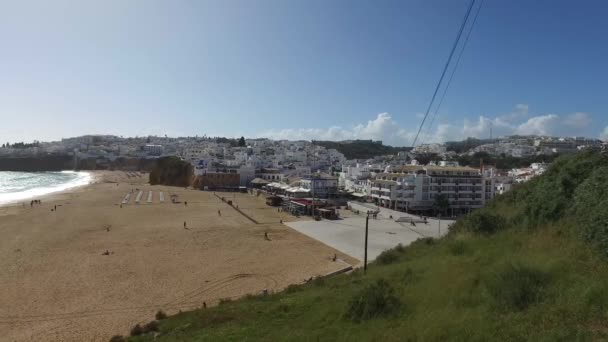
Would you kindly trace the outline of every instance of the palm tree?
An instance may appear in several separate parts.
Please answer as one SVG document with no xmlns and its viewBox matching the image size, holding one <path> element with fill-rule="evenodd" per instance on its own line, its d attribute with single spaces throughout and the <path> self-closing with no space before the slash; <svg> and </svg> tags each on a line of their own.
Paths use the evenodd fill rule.
<svg viewBox="0 0 608 342">
<path fill-rule="evenodd" d="M 445 194 L 437 194 L 439 195 L 435 196 L 435 200 L 433 206 L 435 213 L 439 212 L 445 216 L 445 212 L 449 209 L 450 205 L 448 198 Z"/>
</svg>

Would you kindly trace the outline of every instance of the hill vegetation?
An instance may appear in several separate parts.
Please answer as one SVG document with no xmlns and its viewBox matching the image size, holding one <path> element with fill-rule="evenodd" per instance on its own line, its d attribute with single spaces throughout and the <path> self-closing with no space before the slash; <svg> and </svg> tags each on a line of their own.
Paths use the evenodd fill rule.
<svg viewBox="0 0 608 342">
<path fill-rule="evenodd" d="M 171 156 L 169 157 L 162 157 L 157 159 L 155 164 L 149 175 L 149 181 L 151 185 L 158 185 L 156 184 L 175 186 L 181 186 L 185 187 L 190 185 L 193 177 L 193 166 L 177 157 Z"/>
<path fill-rule="evenodd" d="M 365 275 L 362 270 L 330 278 L 319 278 L 304 285 L 292 285 L 282 292 L 265 296 L 248 296 L 240 300 L 222 303 L 217 307 L 176 314 L 153 324 L 158 336 L 146 334 L 130 337 L 128 341 L 353 341 L 588 341 L 608 339 L 608 198 L 608 157 L 599 153 L 586 152 L 557 159 L 546 173 L 493 200 L 485 207 L 456 222 L 446 237 L 438 240 L 423 238 L 407 247 L 399 246 L 380 255 Z"/>
<path fill-rule="evenodd" d="M 462 141 L 449 141 L 445 143 L 447 151 L 453 151 L 460 154 L 468 151 L 473 148 L 486 144 L 493 143 L 497 141 L 493 139 L 479 139 L 470 137 Z"/>
<path fill-rule="evenodd" d="M 344 154 L 347 159 L 370 159 L 376 156 L 382 155 L 397 154 L 398 152 L 411 150 L 411 147 L 395 147 L 384 145 L 380 142 L 368 140 L 355 140 L 351 141 L 342 141 L 338 142 L 334 141 L 311 141 L 316 145 L 322 146 L 328 149 L 335 149 Z"/>
</svg>

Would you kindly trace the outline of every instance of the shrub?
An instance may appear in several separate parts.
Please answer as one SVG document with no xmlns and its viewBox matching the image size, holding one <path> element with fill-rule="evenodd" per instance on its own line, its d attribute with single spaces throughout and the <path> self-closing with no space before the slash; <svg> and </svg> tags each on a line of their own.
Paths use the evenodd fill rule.
<svg viewBox="0 0 608 342">
<path fill-rule="evenodd" d="M 405 271 L 401 274 L 401 278 L 404 283 L 409 283 L 413 281 L 415 276 L 413 270 L 409 267 L 405 269 Z"/>
<path fill-rule="evenodd" d="M 158 320 L 162 320 L 167 318 L 167 314 L 164 311 L 160 310 L 155 314 L 155 319 Z"/>
<path fill-rule="evenodd" d="M 586 306 L 592 311 L 603 313 L 608 309 L 608 288 L 603 285 L 595 285 L 590 287 L 583 293 L 583 297 L 585 301 Z"/>
<path fill-rule="evenodd" d="M 585 240 L 592 245 L 606 256 L 608 256 L 608 213 L 605 209 L 608 205 L 608 199 L 605 195 L 608 190 L 608 167 L 602 167 L 596 169 L 577 189 L 574 196 L 574 204 L 570 211 L 571 216 L 576 217 L 580 233 Z"/>
<path fill-rule="evenodd" d="M 288 286 L 285 291 L 287 293 L 294 293 L 302 290 L 302 286 L 296 284 L 292 284 Z"/>
<path fill-rule="evenodd" d="M 382 265 L 392 264 L 393 263 L 399 259 L 399 257 L 398 252 L 394 249 L 389 249 L 384 251 L 380 254 L 378 256 L 376 259 L 376 263 Z"/>
<path fill-rule="evenodd" d="M 400 308 L 401 304 L 399 300 L 394 294 L 394 290 L 387 281 L 383 279 L 379 279 L 377 282 L 366 287 L 354 296 L 350 301 L 347 313 L 347 317 L 353 321 L 358 322 L 392 314 L 396 312 Z"/>
<path fill-rule="evenodd" d="M 313 285 L 320 287 L 325 285 L 325 278 L 320 276 L 315 278 L 312 280 Z"/>
<path fill-rule="evenodd" d="M 549 282 L 549 276 L 544 272 L 533 267 L 520 264 L 509 264 L 500 271 L 489 281 L 488 288 L 489 292 L 494 298 L 498 304 L 503 306 L 508 309 L 523 310 L 527 309 L 532 304 L 539 302 L 543 299 L 544 292 Z"/>
<path fill-rule="evenodd" d="M 451 254 L 457 256 L 465 254 L 467 250 L 467 247 L 465 242 L 460 240 L 452 241 L 449 245 L 449 249 Z"/>
<path fill-rule="evenodd" d="M 114 335 L 110 340 L 110 342 L 126 342 L 126 339 L 121 335 Z"/>
<path fill-rule="evenodd" d="M 425 237 L 423 238 L 419 238 L 416 240 L 411 244 L 410 243 L 410 247 L 413 247 L 419 245 L 433 245 L 435 244 L 435 240 L 433 238 L 429 237 Z"/>
<path fill-rule="evenodd" d="M 221 298 L 219 301 L 219 305 L 222 305 L 227 304 L 233 301 L 232 300 L 231 298 Z"/>
<path fill-rule="evenodd" d="M 476 211 L 467 218 L 465 219 L 464 224 L 468 230 L 476 233 L 487 234 L 492 234 L 502 229 L 506 226 L 504 218 L 502 216 L 482 211 Z"/>
<path fill-rule="evenodd" d="M 152 332 L 156 332 L 159 331 L 159 326 L 157 321 L 152 321 L 148 323 L 143 327 L 144 333 Z"/>
<path fill-rule="evenodd" d="M 140 324 L 137 324 L 131 329 L 130 334 L 132 336 L 138 336 L 143 334 L 144 332 L 144 330 Z"/>
<path fill-rule="evenodd" d="M 400 243 L 393 249 L 396 251 L 400 253 L 404 253 L 406 249 L 405 246 L 404 246 Z"/>
</svg>

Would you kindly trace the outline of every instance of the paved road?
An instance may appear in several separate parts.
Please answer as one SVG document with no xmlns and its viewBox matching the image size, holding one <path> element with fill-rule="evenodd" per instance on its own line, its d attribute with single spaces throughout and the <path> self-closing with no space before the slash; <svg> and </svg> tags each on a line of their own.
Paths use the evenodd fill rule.
<svg viewBox="0 0 608 342">
<path fill-rule="evenodd" d="M 349 212 L 342 211 L 341 215 L 346 216 L 339 220 L 305 221 L 291 222 L 285 223 L 290 227 L 360 260 L 363 260 L 363 249 L 365 233 L 365 215 L 355 215 Z M 375 220 L 370 218 L 369 223 L 368 252 L 368 260 L 373 260 L 383 251 L 394 247 L 399 244 L 407 245 L 421 237 L 437 237 L 439 233 L 439 221 L 430 218 L 428 224 L 417 223 L 415 227 L 403 222 L 399 223 L 394 221 L 399 217 L 409 216 L 399 212 L 392 220 L 381 215 Z M 447 226 L 454 222 L 441 220 L 441 236 L 447 232 Z"/>
</svg>

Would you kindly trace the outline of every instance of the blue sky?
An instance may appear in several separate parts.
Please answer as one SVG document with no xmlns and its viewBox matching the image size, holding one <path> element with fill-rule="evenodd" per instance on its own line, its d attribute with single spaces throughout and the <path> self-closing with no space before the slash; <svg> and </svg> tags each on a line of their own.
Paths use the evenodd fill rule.
<svg viewBox="0 0 608 342">
<path fill-rule="evenodd" d="M 337 139 L 364 138 L 381 139 L 393 145 L 409 145 L 425 111 L 468 4 L 469 0 L 422 1 L 290 0 L 156 1 L 152 0 L 42 1 L 1 1 L 0 7 L 0 141 L 46 140 L 91 133 L 126 135 L 213 135 L 306 139 Z M 608 78 L 608 5 L 601 1 L 506 1 L 486 0 L 447 95 L 434 124 L 422 138 L 423 142 L 464 138 L 468 136 L 487 137 L 491 125 L 495 135 L 518 133 L 600 136 L 608 137 L 606 82 Z"/>
</svg>

